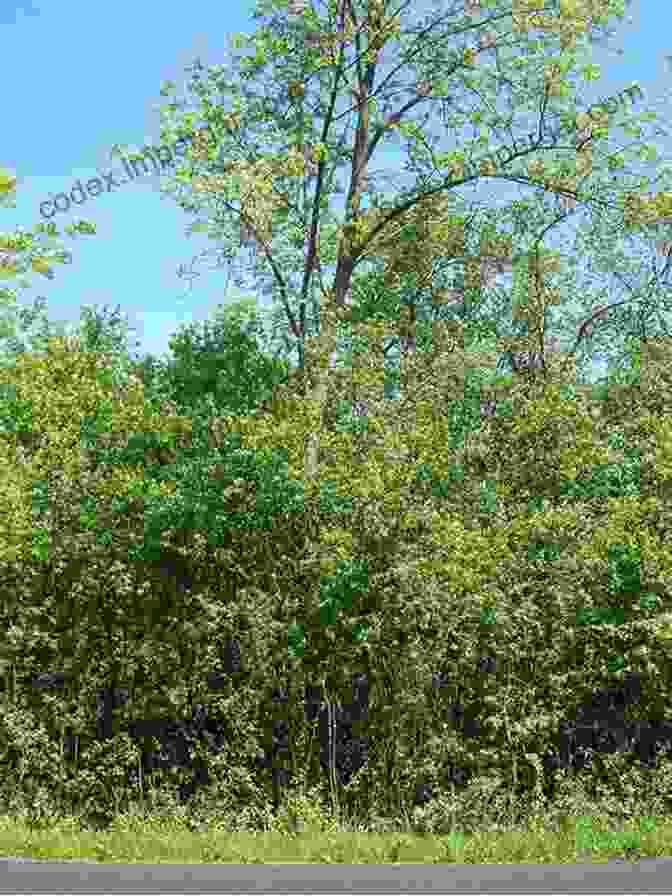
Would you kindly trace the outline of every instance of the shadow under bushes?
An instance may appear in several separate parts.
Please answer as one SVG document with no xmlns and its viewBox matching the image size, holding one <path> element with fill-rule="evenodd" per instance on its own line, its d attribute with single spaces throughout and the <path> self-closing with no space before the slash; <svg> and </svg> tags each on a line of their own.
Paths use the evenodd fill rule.
<svg viewBox="0 0 672 896">
<path fill-rule="evenodd" d="M 326 803 L 335 786 L 349 808 L 349 819 L 403 818 L 406 806 L 412 809 L 411 829 L 422 830 L 429 810 L 450 808 L 451 824 L 466 831 L 484 815 L 483 794 L 495 805 L 495 795 L 527 800 L 540 791 L 549 807 L 558 791 L 557 770 L 569 771 L 596 798 L 605 788 L 618 792 L 612 768 L 597 759 L 621 753 L 645 770 L 656 771 L 663 755 L 672 749 L 672 720 L 625 717 L 626 710 L 643 700 L 643 675 L 627 672 L 620 687 L 597 688 L 561 722 L 553 737 L 553 749 L 544 751 L 539 777 L 523 754 L 508 758 L 518 764 L 513 776 L 482 753 L 495 744 L 478 698 L 451 702 L 458 683 L 446 672 L 434 672 L 426 686 L 428 702 L 418 717 L 415 741 L 404 731 L 375 727 L 377 711 L 369 705 L 369 673 L 352 674 L 350 702 L 325 701 L 321 685 L 311 684 L 302 689 L 304 730 L 291 739 L 290 688 L 274 685 L 261 701 L 262 749 L 255 750 L 259 732 L 250 731 L 251 744 L 239 745 L 230 720 L 204 703 L 192 703 L 188 720 L 171 717 L 130 719 L 122 729 L 129 737 L 121 742 L 115 736 L 115 711 L 130 708 L 130 687 L 96 688 L 95 720 L 89 735 L 63 727 L 59 751 L 35 711 L 25 707 L 3 715 L 0 759 L 3 803 L 11 804 L 10 789 L 19 790 L 37 825 L 41 812 L 41 793 L 53 794 L 45 813 L 77 815 L 85 829 L 105 830 L 148 780 L 162 780 L 166 772 L 179 771 L 172 806 L 183 807 L 190 815 L 202 817 L 248 807 L 251 813 L 269 804 L 276 815 L 286 795 L 298 786 L 318 780 Z M 221 667 L 206 674 L 208 692 L 224 691 L 241 671 L 241 644 L 233 639 L 226 644 Z M 29 687 L 37 692 L 63 691 L 68 677 L 62 672 L 41 672 L 30 676 Z M 497 673 L 497 658 L 485 654 L 475 664 L 480 676 Z M 542 753 L 546 744 L 526 743 L 524 751 Z"/>
<path fill-rule="evenodd" d="M 38 812 L 36 795 L 41 786 L 52 792 L 55 777 L 62 786 L 66 780 L 93 782 L 93 786 L 72 794 L 57 807 L 52 799 L 46 813 L 81 814 L 84 826 L 100 830 L 108 826 L 117 815 L 125 797 L 167 770 L 187 770 L 187 776 L 174 788 L 177 805 L 186 806 L 195 794 L 212 782 L 209 759 L 191 754 L 200 742 L 207 757 L 224 755 L 224 763 L 214 763 L 226 775 L 226 760 L 245 752 L 253 785 L 246 795 L 270 802 L 277 813 L 283 793 L 290 783 L 290 724 L 281 714 L 288 701 L 287 688 L 273 687 L 267 704 L 271 715 L 263 720 L 268 736 L 261 735 L 265 749 L 255 751 L 236 749 L 235 733 L 227 719 L 212 713 L 205 703 L 192 703 L 190 719 L 170 717 L 132 719 L 123 726 L 133 746 L 122 751 L 128 761 L 122 771 L 114 767 L 112 775 L 91 777 L 85 770 L 95 771 L 95 762 L 111 749 L 104 744 L 116 737 L 114 711 L 129 706 L 129 687 L 96 688 L 95 730 L 88 734 L 63 726 L 59 748 L 38 718 L 27 706 L 4 716 L 0 762 L 4 782 L 3 803 L 11 803 L 8 792 L 23 783 L 24 795 Z M 318 722 L 319 760 L 323 770 L 333 765 L 339 785 L 347 785 L 353 774 L 366 763 L 367 738 L 353 734 L 353 728 L 366 718 L 368 707 L 368 685 L 365 674 L 353 675 L 353 701 L 349 707 L 322 703 L 320 685 L 310 685 L 305 688 L 304 717 L 310 723 Z M 207 690 L 215 692 L 224 690 L 241 670 L 240 644 L 234 640 L 227 643 L 222 668 L 207 673 Z M 29 689 L 40 692 L 63 691 L 67 678 L 64 672 L 39 672 L 28 677 Z M 104 792 L 112 776 L 114 793 Z M 21 778 L 20 768 L 30 772 Z"/>
<path fill-rule="evenodd" d="M 666 767 L 672 772 L 668 757 L 672 747 L 672 720 L 662 719 L 626 718 L 626 707 L 636 706 L 642 697 L 642 675 L 626 671 L 621 687 L 594 688 L 587 700 L 578 704 L 567 718 L 563 718 L 552 736 L 553 748 L 546 749 L 537 768 L 524 756 L 535 751 L 539 757 L 544 749 L 543 739 L 539 744 L 529 743 L 510 759 L 515 768 L 512 776 L 509 770 L 491 766 L 490 771 L 496 774 L 503 771 L 501 793 L 505 790 L 513 805 L 517 800 L 530 804 L 534 797 L 537 803 L 548 810 L 567 789 L 558 782 L 567 780 L 568 772 L 576 785 L 573 790 L 581 789 L 593 804 L 610 795 L 615 805 L 619 803 L 619 792 L 625 798 L 619 775 L 638 765 L 641 774 L 635 773 L 636 777 L 651 784 L 654 790 L 652 774 Z M 475 761 L 462 767 L 446 766 L 433 782 L 422 781 L 416 782 L 414 806 L 425 806 L 443 794 L 465 792 L 478 777 L 481 783 L 487 778 L 488 765 Z M 475 713 L 475 704 L 449 703 L 443 709 L 442 717 L 467 740 L 475 739 L 476 747 L 493 747 L 493 739 L 487 737 L 487 728 Z M 446 675 L 435 674 L 432 685 L 440 693 L 451 684 Z M 465 828 L 465 809 L 470 800 L 466 798 L 458 815 L 458 823 Z M 481 661 L 494 671 L 494 657 L 484 657 Z M 606 758 L 620 754 L 625 761 L 613 763 Z M 658 807 L 666 806 L 664 799 Z"/>
</svg>

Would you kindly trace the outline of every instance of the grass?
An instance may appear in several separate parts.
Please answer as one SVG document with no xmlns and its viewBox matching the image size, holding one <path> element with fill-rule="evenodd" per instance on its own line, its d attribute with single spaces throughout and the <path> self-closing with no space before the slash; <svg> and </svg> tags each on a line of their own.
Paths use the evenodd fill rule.
<svg viewBox="0 0 672 896">
<path fill-rule="evenodd" d="M 77 818 L 50 816 L 37 821 L 30 814 L 0 817 L 0 855 L 47 860 L 76 860 L 113 863 L 335 863 L 356 864 L 365 863 L 560 864 L 581 862 L 600 863 L 615 858 L 636 859 L 672 855 L 672 818 L 648 815 L 623 818 L 615 825 L 613 812 L 583 811 L 554 815 L 529 812 L 525 824 L 493 825 L 484 820 L 483 829 L 465 834 L 453 826 L 447 833 L 413 832 L 412 823 L 372 825 L 367 829 L 338 824 L 314 802 L 303 796 L 291 799 L 276 817 L 270 816 L 267 830 L 238 830 L 245 811 L 235 813 L 235 826 L 227 826 L 225 818 L 212 817 L 208 822 L 195 825 L 188 815 L 151 814 L 136 803 L 130 813 L 120 815 L 106 831 L 85 830 Z"/>
</svg>

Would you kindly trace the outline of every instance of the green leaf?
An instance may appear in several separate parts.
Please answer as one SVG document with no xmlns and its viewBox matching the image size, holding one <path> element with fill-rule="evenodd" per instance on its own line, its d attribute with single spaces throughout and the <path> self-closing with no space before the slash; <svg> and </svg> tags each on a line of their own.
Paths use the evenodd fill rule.
<svg viewBox="0 0 672 896">
<path fill-rule="evenodd" d="M 581 76 L 583 79 L 588 81 L 597 80 L 601 77 L 601 67 L 596 64 L 589 64 L 581 67 Z"/>
<path fill-rule="evenodd" d="M 654 147 L 649 144 L 644 144 L 638 148 L 637 153 L 638 158 L 644 161 L 656 161 L 658 157 L 655 147 Z"/>
<path fill-rule="evenodd" d="M 360 643 L 366 641 L 368 636 L 369 628 L 368 626 L 362 623 L 356 623 L 353 625 L 352 634 L 353 640 Z"/>
<path fill-rule="evenodd" d="M 291 623 L 288 628 L 288 647 L 290 655 L 296 657 L 300 657 L 304 655 L 305 651 L 305 645 L 306 641 L 302 624 Z"/>
<path fill-rule="evenodd" d="M 32 542 L 31 555 L 38 560 L 42 562 L 47 560 L 49 556 L 49 552 L 50 538 L 48 530 L 43 527 L 35 527 L 32 536 Z"/>
</svg>

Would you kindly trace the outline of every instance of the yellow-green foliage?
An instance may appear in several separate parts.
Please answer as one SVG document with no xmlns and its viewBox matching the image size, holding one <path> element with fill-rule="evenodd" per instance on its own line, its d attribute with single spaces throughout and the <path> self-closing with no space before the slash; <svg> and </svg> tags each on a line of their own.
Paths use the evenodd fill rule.
<svg viewBox="0 0 672 896">
<path fill-rule="evenodd" d="M 15 391 L 15 398 L 25 409 L 18 433 L 4 431 L 0 437 L 0 559 L 12 562 L 30 557 L 31 538 L 35 525 L 31 507 L 31 487 L 37 479 L 60 477 L 77 483 L 91 472 L 80 443 L 80 428 L 84 418 L 104 412 L 103 433 L 127 433 L 138 430 L 177 433 L 190 431 L 190 421 L 185 418 L 171 417 L 148 413 L 141 385 L 130 385 L 123 396 L 114 395 L 113 385 L 104 385 L 105 358 L 100 354 L 79 352 L 59 338 L 53 338 L 44 357 L 22 353 L 12 368 L 2 372 L 3 385 L 9 384 Z M 95 494 L 101 497 L 130 493 L 142 478 L 141 469 L 115 467 L 105 473 L 96 486 Z"/>
<path fill-rule="evenodd" d="M 467 449 L 448 449 L 446 420 L 436 413 L 437 396 L 430 400 L 438 359 L 417 358 L 419 371 L 425 361 L 426 377 L 417 379 L 414 399 L 406 402 L 373 402 L 365 437 L 320 429 L 320 480 L 335 483 L 339 494 L 356 498 L 359 512 L 352 515 L 352 526 L 344 526 L 343 519 L 320 518 L 318 552 L 322 555 L 322 570 L 333 572 L 339 559 L 367 556 L 374 564 L 378 589 L 403 580 L 407 593 L 443 593 L 463 607 L 496 606 L 498 623 L 509 638 L 505 651 L 512 659 L 516 654 L 510 621 L 521 608 L 515 595 L 531 596 L 537 616 L 557 600 L 553 624 L 566 633 L 571 631 L 573 614 L 582 606 L 609 606 L 614 599 L 606 580 L 612 550 L 633 548 L 641 553 L 642 590 L 659 596 L 665 608 L 672 599 L 672 558 L 669 502 L 662 498 L 669 475 L 670 416 L 662 411 L 670 403 L 668 359 L 663 345 L 649 361 L 659 372 L 638 385 L 618 389 L 618 399 L 596 402 L 581 388 L 569 393 L 557 379 L 540 375 L 535 384 L 516 382 L 507 392 L 513 412 L 488 418 Z M 248 446 L 286 447 L 293 475 L 301 477 L 306 443 L 316 435 L 316 404 L 299 398 L 276 402 L 272 413 L 236 422 Z M 617 426 L 626 433 L 628 445 L 641 448 L 641 494 L 574 498 L 561 494 L 561 486 L 580 481 L 601 465 L 623 461 L 623 453 L 612 448 L 608 438 Z M 607 629 L 623 639 L 622 652 L 631 647 L 630 664 L 656 633 L 655 617 L 633 626 L 590 628 L 579 635 L 602 644 Z M 413 481 L 418 463 L 430 462 L 436 479 L 449 478 L 450 466 L 459 461 L 467 474 L 444 499 L 430 498 Z M 528 546 L 539 542 L 558 545 L 563 553 L 550 562 L 528 558 Z M 494 490 L 495 506 L 487 512 L 477 510 L 479 490 L 487 481 Z M 394 533 L 384 557 L 370 553 L 371 537 Z M 368 379 L 360 373 L 359 382 L 369 386 L 376 381 L 376 370 Z M 569 643 L 561 658 L 570 661 Z M 316 481 L 305 481 L 315 495 Z"/>
<path fill-rule="evenodd" d="M 235 531 L 231 548 L 207 556 L 222 565 L 220 589 L 239 582 L 231 607 L 213 585 L 203 593 L 206 608 L 231 624 L 242 613 L 257 626 L 246 647 L 257 662 L 270 655 L 274 669 L 301 671 L 304 682 L 321 680 L 316 670 L 280 659 L 290 621 L 314 623 L 321 576 L 337 575 L 339 560 L 365 558 L 371 567 L 367 592 L 339 610 L 340 623 L 368 620 L 367 644 L 350 643 L 330 630 L 328 660 L 334 672 L 357 668 L 366 654 L 374 683 L 379 670 L 399 684 L 395 724 L 411 724 L 424 697 L 413 689 L 450 658 L 454 681 L 476 694 L 475 661 L 480 652 L 495 653 L 504 671 L 489 686 L 490 723 L 506 735 L 506 746 L 487 754 L 496 762 L 522 756 L 553 731 L 588 683 L 605 674 L 605 663 L 616 655 L 658 677 L 661 694 L 671 694 L 663 673 L 672 597 L 671 516 L 667 491 L 671 406 L 667 354 L 656 359 L 657 374 L 601 403 L 579 390 L 571 398 L 556 379 L 513 383 L 501 397 L 509 399 L 462 447 L 448 448 L 447 422 L 439 412 L 442 387 L 459 396 L 460 371 L 470 360 L 454 348 L 450 366 L 443 367 L 440 353 L 419 355 L 403 402 L 375 398 L 381 379 L 373 367 L 361 386 L 370 399 L 369 430 L 355 435 L 335 431 L 328 421 L 335 393 L 327 391 L 324 403 L 279 387 L 269 410 L 244 417 L 219 417 L 212 425 L 213 440 L 232 429 L 241 433 L 241 448 L 285 449 L 291 477 L 305 484 L 306 505 L 269 532 Z M 69 481 L 92 474 L 91 488 L 104 499 L 140 486 L 141 469 L 90 470 L 78 444 L 81 415 L 94 413 L 97 398 L 109 404 L 111 434 L 146 427 L 188 433 L 190 422 L 168 416 L 159 420 L 144 412 L 141 388 L 128 387 L 122 397 L 105 387 L 95 360 L 53 345 L 47 359 L 27 359 L 14 375 L 20 396 L 30 400 L 44 436 L 16 463 L 17 437 L 3 435 L 4 458 L 12 462 L 3 474 L 3 501 L 26 539 L 30 519 L 29 486 L 32 477 L 63 469 Z M 635 607 L 638 595 L 611 589 L 608 577 L 613 547 L 634 547 L 641 552 L 641 591 L 659 597 L 655 609 L 625 625 L 576 626 L 574 616 L 581 607 Z M 641 456 L 640 493 L 606 498 L 561 495 L 561 486 L 579 483 L 583 474 L 624 456 L 609 443 L 615 430 L 622 430 Z M 419 463 L 431 463 L 434 478 L 448 480 L 458 464 L 465 474 L 439 498 L 415 478 Z M 329 480 L 340 496 L 353 498 L 353 513 L 322 513 L 318 503 L 319 486 Z M 527 555 L 534 542 L 563 549 L 550 561 Z M 455 761 L 474 758 L 467 748 L 447 736 L 442 749 L 456 751 Z M 306 461 L 308 444 L 318 444 L 318 476 L 313 476 Z M 160 636 L 157 629 L 146 638 L 156 661 Z M 484 625 L 482 611 L 495 611 L 494 619 Z M 309 644 L 320 634 L 308 626 Z M 6 538 L 3 551 L 20 543 Z M 313 383 L 320 384 L 320 372 L 312 369 Z M 451 369 L 442 381 L 436 370 Z M 430 725 L 427 713 L 416 724 Z"/>
<path fill-rule="evenodd" d="M 473 592 L 486 586 L 503 560 L 513 558 L 513 545 L 525 544 L 542 532 L 561 534 L 565 541 L 571 532 L 577 537 L 578 559 L 602 557 L 610 543 L 637 541 L 649 551 L 654 547 L 644 527 L 643 513 L 658 506 L 656 499 L 626 497 L 595 501 L 591 513 L 600 512 L 597 520 L 586 513 L 585 502 L 577 506 L 551 506 L 542 513 L 530 514 L 524 500 L 538 496 L 553 501 L 562 480 L 574 480 L 595 465 L 612 462 L 616 456 L 596 430 L 596 415 L 582 395 L 568 396 L 553 382 L 538 396 L 521 404 L 521 391 L 512 390 L 517 413 L 512 416 L 497 416 L 487 421 L 473 451 L 480 465 L 496 483 L 497 494 L 504 506 L 517 508 L 506 515 L 507 524 L 475 530 L 465 526 L 462 506 L 458 514 L 434 510 L 431 515 L 431 546 L 417 562 L 417 569 L 427 575 L 442 575 L 449 590 Z M 413 420 L 401 426 L 380 414 L 369 416 L 368 438 L 377 437 L 376 444 L 370 444 L 366 463 L 353 463 L 354 438 L 350 433 L 322 433 L 320 477 L 335 482 L 339 493 L 370 502 L 379 501 L 386 514 L 397 514 L 400 527 L 415 530 L 419 506 L 409 501 L 409 487 L 418 464 L 431 461 L 436 477 L 448 477 L 448 465 L 455 461 L 456 453 L 448 449 L 447 420 L 437 415 L 429 402 L 416 401 L 411 404 Z M 305 441 L 315 429 L 315 410 L 308 411 L 311 402 L 300 398 L 276 402 L 273 413 L 237 421 L 235 428 L 243 434 L 246 446 L 287 447 L 292 475 L 302 477 Z M 661 482 L 669 477 L 664 464 L 670 448 L 669 427 L 664 420 L 655 423 L 645 414 L 638 430 L 641 437 L 648 433 L 655 436 L 657 473 Z M 340 555 L 351 555 L 354 547 L 351 534 L 339 526 L 332 531 L 327 523 L 321 530 L 321 539 L 335 551 L 340 540 Z M 663 549 L 659 572 L 668 575 L 670 557 Z"/>
</svg>

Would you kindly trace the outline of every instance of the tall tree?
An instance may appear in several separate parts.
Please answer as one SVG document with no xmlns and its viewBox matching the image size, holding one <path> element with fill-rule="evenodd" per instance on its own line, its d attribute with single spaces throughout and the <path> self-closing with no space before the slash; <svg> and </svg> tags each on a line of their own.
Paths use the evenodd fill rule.
<svg viewBox="0 0 672 896">
<path fill-rule="evenodd" d="M 619 2 L 563 3 L 548 14 L 535 3 L 468 4 L 463 16 L 454 11 L 402 32 L 401 17 L 411 4 L 329 2 L 325 18 L 305 3 L 293 2 L 250 39 L 256 55 L 239 60 L 239 77 L 228 81 L 220 67 L 209 72 L 207 85 L 198 71 L 192 84 L 201 104 L 161 134 L 166 141 L 190 133 L 191 162 L 176 170 L 176 182 L 193 191 L 192 207 L 206 206 L 210 221 L 196 226 L 224 242 L 229 260 L 239 245 L 252 244 L 272 273 L 274 294 L 282 304 L 288 336 L 299 356 L 294 392 L 310 399 L 296 415 L 296 431 L 303 433 L 304 482 L 317 493 L 320 483 L 320 445 L 327 445 L 328 398 L 343 381 L 328 365 L 337 353 L 338 324 L 354 327 L 372 346 L 351 372 L 358 396 L 367 399 L 373 423 L 414 425 L 426 452 L 433 445 L 427 403 L 461 395 L 470 365 L 495 370 L 497 353 L 465 346 L 462 322 L 449 319 L 432 331 L 432 352 L 410 352 L 400 382 L 405 401 L 391 410 L 380 402 L 382 342 L 392 327 L 387 320 L 357 319 L 356 270 L 365 260 L 383 258 L 381 286 L 393 293 L 408 284 L 429 288 L 433 302 L 452 301 L 444 284 L 432 282 L 431 262 L 459 258 L 464 266 L 463 305 L 472 310 L 483 305 L 482 268 L 492 259 L 509 259 L 515 277 L 509 310 L 524 333 L 508 333 L 499 346 L 531 380 L 540 371 L 561 379 L 576 356 L 571 352 L 551 357 L 547 310 L 561 295 L 551 276 L 560 269 L 560 255 L 542 243 L 546 231 L 563 217 L 557 213 L 540 221 L 528 213 L 529 203 L 512 203 L 508 210 L 515 232 L 508 235 L 493 212 L 468 229 L 473 212 L 455 197 L 456 188 L 486 177 L 499 178 L 580 203 L 591 215 L 603 207 L 620 214 L 622 226 L 642 227 L 643 217 L 626 215 L 628 194 L 643 190 L 647 178 L 612 180 L 613 198 L 600 195 L 599 153 L 637 89 L 588 111 L 578 110 L 568 75 L 576 69 L 586 81 L 600 74 L 586 59 L 594 26 L 624 12 Z M 438 153 L 424 127 L 407 115 L 417 106 L 455 106 L 459 92 L 478 98 L 471 120 L 480 126 L 480 135 L 451 152 Z M 388 200 L 376 196 L 367 170 L 377 145 L 399 133 L 407 138 L 417 182 Z M 333 225 L 325 210 L 337 167 L 350 163 L 344 223 Z M 417 321 L 412 304 L 395 323 L 400 344 L 417 347 Z M 382 47 L 397 39 L 396 69 L 373 89 Z M 337 556 L 347 556 L 347 534 L 321 528 L 318 536 Z M 386 497 L 384 475 L 369 468 L 367 496 Z M 353 113 L 356 121 L 353 140 L 332 134 L 336 122 Z M 523 138 L 513 133 L 532 108 L 537 114 L 536 129 Z M 509 93 L 510 114 L 492 113 L 499 90 Z M 271 67 L 262 96 L 248 87 L 254 76 Z M 628 148 L 605 159 L 610 171 L 624 168 Z M 394 110 L 378 108 L 401 90 L 412 94 Z M 407 86 L 391 80 L 406 65 L 415 70 Z M 213 91 L 233 95 L 232 110 L 209 98 Z M 274 147 L 266 152 L 247 135 L 263 131 L 264 139 Z M 336 100 L 354 97 L 354 106 L 337 116 Z M 333 283 L 324 284 L 322 265 L 335 264 Z M 468 115 L 458 111 L 445 124 L 463 127 Z M 343 555 L 333 549 L 336 536 L 343 536 Z M 319 300 L 310 292 L 313 279 L 321 286 Z M 495 53 L 496 67 L 483 64 L 488 53 Z M 300 285 L 290 286 L 289 275 L 300 272 Z M 603 311 L 591 308 L 589 314 L 595 324 Z M 369 192 L 371 207 L 362 208 L 363 192 Z M 585 321 L 578 339 L 584 338 L 591 322 Z M 636 118 L 627 115 L 624 123 L 632 128 Z M 532 39 L 528 30 L 547 32 Z"/>
<path fill-rule="evenodd" d="M 322 331 L 330 294 L 340 317 L 357 266 L 376 251 L 381 235 L 400 236 L 399 245 L 414 238 L 398 230 L 399 221 L 420 201 L 446 194 L 453 202 L 452 189 L 488 175 L 537 188 L 535 200 L 511 205 L 515 225 L 531 236 L 532 250 L 540 249 L 538 233 L 548 226 L 548 208 L 539 201 L 540 196 L 572 198 L 596 216 L 600 209 L 622 214 L 624 194 L 644 187 L 644 178 L 635 179 L 629 192 L 613 184 L 614 202 L 600 198 L 592 151 L 619 122 L 616 113 L 627 109 L 630 93 L 587 113 L 577 112 L 567 76 L 575 66 L 577 38 L 624 10 L 618 3 L 592 4 L 589 22 L 586 3 L 562 6 L 560 15 L 500 2 L 490 15 L 485 4 L 465 3 L 465 11 L 436 17 L 431 24 L 401 29 L 399 20 L 409 3 L 388 12 L 384 4 L 370 3 L 358 14 L 351 3 L 331 3 L 325 21 L 304 3 L 292 3 L 252 37 L 256 55 L 240 59 L 241 79 L 228 82 L 218 66 L 204 81 L 198 64 L 192 89 L 201 99 L 196 128 L 194 112 L 184 115 L 176 130 L 196 134 L 191 144 L 196 163 L 176 171 L 177 183 L 191 188 L 193 197 L 178 200 L 185 208 L 210 205 L 210 222 L 193 225 L 228 241 L 254 245 L 260 267 L 270 266 L 274 293 L 280 303 L 274 323 L 286 345 L 293 340 L 299 367 L 304 368 L 305 339 Z M 409 155 L 418 171 L 420 161 L 431 173 L 419 173 L 416 189 L 402 192 L 372 227 L 365 226 L 372 209 L 361 209 L 361 195 L 366 189 L 377 206 L 367 169 L 377 144 L 397 132 L 409 138 Z M 478 106 L 469 117 L 482 128 L 479 137 L 452 153 L 435 153 L 422 128 L 407 118 L 415 105 L 458 107 L 453 97 L 460 88 L 478 97 Z M 337 168 L 350 162 L 351 174 L 344 227 L 336 226 L 326 209 Z M 354 144 L 349 148 L 347 130 L 337 142 L 331 136 L 338 96 L 354 97 L 357 122 Z M 390 79 L 406 64 L 419 72 L 410 82 L 411 98 L 394 113 L 378 112 L 379 103 L 399 92 L 400 83 Z M 374 89 L 373 85 L 383 45 L 399 39 L 398 67 Z M 532 104 L 539 107 L 538 129 L 521 142 L 512 137 L 514 119 Z M 275 139 L 290 153 L 264 152 L 243 135 L 275 123 Z M 511 90 L 511 115 L 486 114 L 494 90 Z M 248 83 L 272 63 L 274 71 L 262 98 L 248 89 Z M 214 91 L 233 95 L 233 110 L 227 112 L 209 96 Z M 476 308 L 484 298 L 480 284 L 465 292 L 465 302 Z M 322 264 L 337 264 L 332 289 L 324 288 Z M 549 65 L 548 53 L 559 32 L 562 53 Z M 516 245 L 519 267 L 525 282 L 526 248 Z M 587 62 L 580 69 L 582 78 L 595 78 L 599 72 Z M 624 155 L 608 157 L 609 171 L 624 166 Z M 474 232 L 471 262 L 478 264 L 479 232 Z M 492 133 L 512 136 L 499 147 L 491 147 Z M 452 114 L 449 126 L 463 126 L 467 114 Z M 302 274 L 300 287 L 289 286 L 288 277 L 296 270 Z M 321 307 L 311 288 L 316 273 L 322 295 Z M 547 32 L 541 40 L 526 37 L 530 27 Z M 530 208 L 543 209 L 543 220 L 529 219 Z M 447 46 L 455 36 L 465 41 L 457 51 Z M 491 150 L 474 164 L 473 157 L 482 146 Z M 568 216 L 555 213 L 549 226 L 555 226 Z M 346 61 L 346 47 L 356 47 L 354 59 Z M 483 64 L 491 52 L 495 54 L 496 67 Z M 628 116 L 626 126 L 637 130 L 636 118 Z M 594 324 L 601 323 L 598 311 L 590 306 Z M 308 96 L 313 87 L 320 89 L 311 103 Z M 637 151 L 651 153 L 651 146 L 638 146 Z M 262 14 L 274 4 L 261 4 Z M 238 210 L 230 199 L 241 198 Z M 435 176 L 444 167 L 449 175 Z"/>
</svg>

